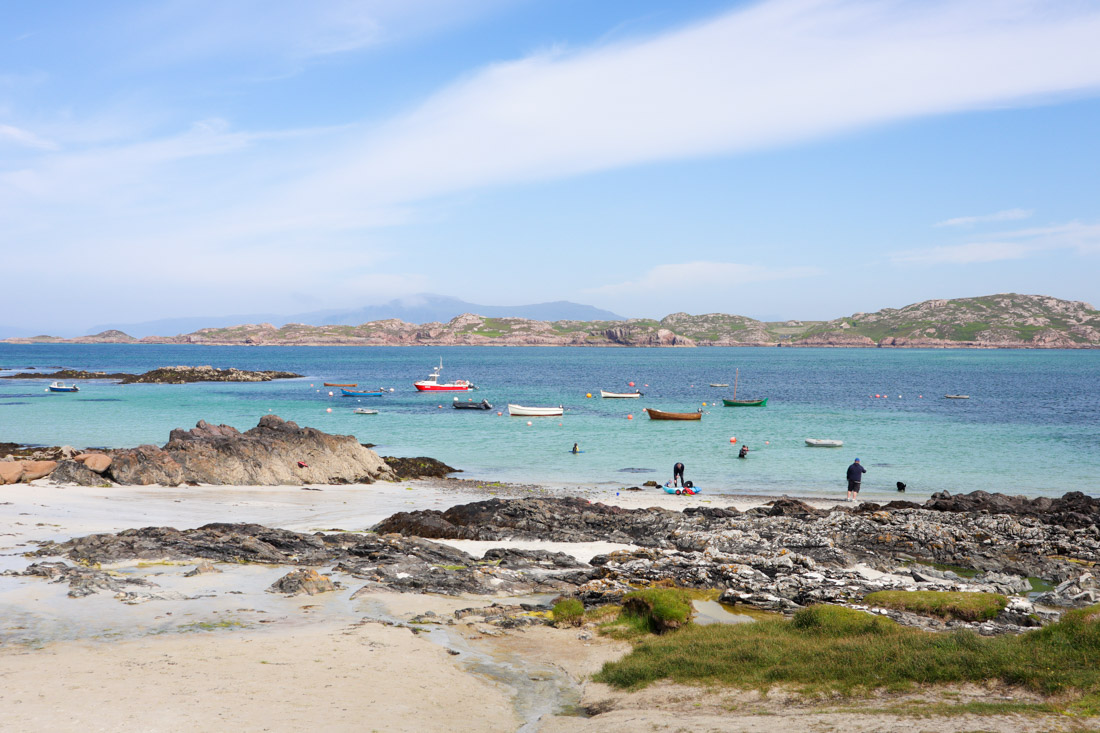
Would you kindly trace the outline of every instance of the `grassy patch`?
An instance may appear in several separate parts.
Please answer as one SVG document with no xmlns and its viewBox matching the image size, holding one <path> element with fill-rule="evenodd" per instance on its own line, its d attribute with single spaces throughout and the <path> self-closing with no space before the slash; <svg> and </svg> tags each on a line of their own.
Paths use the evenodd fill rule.
<svg viewBox="0 0 1100 733">
<path fill-rule="evenodd" d="M 879 591 L 867 595 L 863 600 L 868 604 L 880 607 L 912 612 L 919 614 L 936 616 L 942 618 L 969 621 L 982 621 L 994 618 L 1007 606 L 1008 598 L 1000 594 L 971 592 L 919 591 Z"/>
<path fill-rule="evenodd" d="M 582 602 L 576 599 L 564 599 L 555 604 L 552 610 L 552 614 L 555 625 L 568 625 L 579 626 L 585 621 L 585 611 Z"/>
<path fill-rule="evenodd" d="M 762 620 L 752 624 L 687 626 L 674 633 L 643 639 L 626 658 L 605 665 L 595 679 L 621 688 L 641 688 L 661 678 L 684 684 L 718 684 L 763 691 L 781 683 L 806 692 L 833 692 L 848 693 L 878 689 L 903 690 L 915 685 L 998 682 L 1021 687 L 1045 695 L 1060 695 L 1055 704 L 1075 714 L 1096 715 L 1100 693 L 1100 606 L 1067 612 L 1060 622 L 1017 636 L 982 637 L 970 631 L 932 633 L 900 626 L 885 618 L 837 606 L 813 606 L 800 611 L 790 620 Z"/>
<path fill-rule="evenodd" d="M 623 615 L 636 618 L 645 628 L 654 633 L 659 633 L 678 628 L 687 623 L 693 610 L 690 597 L 683 590 L 676 588 L 648 588 L 626 594 L 623 599 Z"/>
<path fill-rule="evenodd" d="M 432 566 L 435 567 L 451 571 L 459 571 L 467 569 L 467 566 L 463 565 L 456 565 L 438 564 Z"/>
</svg>

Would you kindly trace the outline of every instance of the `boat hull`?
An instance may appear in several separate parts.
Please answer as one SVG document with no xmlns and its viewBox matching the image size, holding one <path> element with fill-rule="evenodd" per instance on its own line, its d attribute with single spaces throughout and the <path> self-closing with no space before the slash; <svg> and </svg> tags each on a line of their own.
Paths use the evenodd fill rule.
<svg viewBox="0 0 1100 733">
<path fill-rule="evenodd" d="M 969 395 L 945 395 L 946 400 L 947 399 L 969 399 Z"/>
<path fill-rule="evenodd" d="M 639 398 L 643 396 L 641 392 L 629 393 L 617 393 L 600 390 L 601 398 Z"/>
<path fill-rule="evenodd" d="M 531 407 L 512 404 L 508 404 L 509 416 L 528 417 L 551 417 L 562 416 L 564 411 L 563 407 Z"/>
<path fill-rule="evenodd" d="M 488 410 L 492 409 L 492 404 L 485 400 L 476 403 L 471 401 L 465 402 L 460 401 L 456 398 L 452 405 L 454 409 L 467 410 Z"/>
<path fill-rule="evenodd" d="M 702 491 L 698 488 L 693 487 L 691 488 L 679 488 L 666 486 L 662 488 L 667 494 L 682 495 L 686 495 L 688 496 L 697 494 Z"/>
<path fill-rule="evenodd" d="M 50 392 L 66 393 L 77 392 L 79 391 L 79 387 L 63 387 L 65 388 L 57 387 L 47 387 Z"/>
<path fill-rule="evenodd" d="M 442 384 L 430 384 L 416 382 L 414 385 L 418 391 L 426 392 L 449 391 L 469 391 L 474 389 L 473 385 L 467 384 L 448 383 Z"/>
<path fill-rule="evenodd" d="M 384 392 L 380 390 L 376 391 L 356 391 L 344 389 L 341 389 L 342 396 L 346 396 L 363 397 L 363 396 L 372 397 L 383 396 Z"/>
<path fill-rule="evenodd" d="M 325 382 L 322 386 L 331 387 L 358 387 L 357 383 L 329 383 Z"/>
<path fill-rule="evenodd" d="M 700 421 L 703 414 L 701 412 L 687 413 L 682 413 L 668 412 L 657 410 L 650 408 L 644 408 L 650 419 L 655 420 Z"/>
<path fill-rule="evenodd" d="M 723 402 L 724 406 L 735 407 L 743 407 L 766 406 L 768 397 L 760 400 L 732 400 L 723 398 Z"/>
<path fill-rule="evenodd" d="M 810 447 L 825 447 L 827 448 L 842 447 L 844 442 L 840 440 L 816 439 L 805 439 L 806 445 Z"/>
</svg>

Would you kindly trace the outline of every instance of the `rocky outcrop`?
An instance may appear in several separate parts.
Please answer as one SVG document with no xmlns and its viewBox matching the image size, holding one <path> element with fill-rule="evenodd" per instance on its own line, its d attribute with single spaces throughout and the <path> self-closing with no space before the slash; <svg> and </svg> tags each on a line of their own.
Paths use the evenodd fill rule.
<svg viewBox="0 0 1100 733">
<path fill-rule="evenodd" d="M 297 378 L 303 375 L 290 372 L 276 371 L 252 371 L 233 368 L 219 369 L 206 365 L 204 366 L 177 366 L 163 367 L 138 375 L 127 375 L 121 379 L 121 384 L 144 383 L 179 384 L 199 382 L 263 382 L 278 379 Z"/>
<path fill-rule="evenodd" d="M 443 478 L 452 473 L 460 471 L 435 459 L 428 457 L 414 457 L 408 458 L 385 456 L 382 460 L 392 469 L 397 480 L 401 480 L 428 477 L 435 478 Z"/>
<path fill-rule="evenodd" d="M 22 461 L 0 461 L 0 484 L 12 484 L 22 482 L 29 482 L 49 475 L 58 465 L 58 461 L 48 460 L 26 460 Z"/>
<path fill-rule="evenodd" d="M 93 486 L 110 485 L 109 481 L 100 473 L 89 469 L 86 464 L 71 460 L 63 460 L 58 462 L 57 466 L 49 475 L 50 482 L 56 484 L 72 484 L 84 486 Z"/>
<path fill-rule="evenodd" d="M 949 512 L 1002 514 L 1020 517 L 1034 517 L 1046 524 L 1057 525 L 1071 529 L 1095 528 L 1100 522 L 1100 499 L 1090 497 L 1080 492 L 1069 492 L 1059 498 L 1014 496 L 982 491 L 953 495 L 946 491 L 934 493 L 924 505 L 927 509 Z"/>
<path fill-rule="evenodd" d="M 291 572 L 279 579 L 269 587 L 268 592 L 281 593 L 291 596 L 306 594 L 311 596 L 321 593 L 335 591 L 337 587 L 329 576 L 320 575 L 315 569 L 299 569 Z"/>
<path fill-rule="evenodd" d="M 360 445 L 354 436 L 331 435 L 312 428 L 304 428 L 273 415 L 265 415 L 256 427 L 242 433 L 227 425 L 213 426 L 201 420 L 191 431 L 177 429 L 172 431 L 168 442 L 161 448 L 150 445 L 115 452 L 107 475 L 120 484 L 146 484 L 178 485 L 182 483 L 225 485 L 290 485 L 306 483 L 332 484 L 371 483 L 378 479 L 393 480 L 393 471 L 372 451 Z"/>
<path fill-rule="evenodd" d="M 82 453 L 72 457 L 75 461 L 82 464 L 91 471 L 102 474 L 111 466 L 112 460 L 110 456 L 102 453 Z"/>
</svg>

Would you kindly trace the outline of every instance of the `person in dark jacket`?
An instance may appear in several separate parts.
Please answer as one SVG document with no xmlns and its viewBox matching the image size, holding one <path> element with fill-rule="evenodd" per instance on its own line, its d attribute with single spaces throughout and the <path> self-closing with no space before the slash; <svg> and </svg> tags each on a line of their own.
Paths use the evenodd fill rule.
<svg viewBox="0 0 1100 733">
<path fill-rule="evenodd" d="M 862 466 L 857 456 L 847 470 L 848 493 L 846 501 L 855 501 L 858 497 L 861 485 L 862 474 L 867 470 Z"/>
<path fill-rule="evenodd" d="M 673 468 L 673 474 L 672 485 L 677 487 L 677 481 L 679 481 L 679 486 L 684 486 L 684 472 L 685 468 L 683 463 L 677 462 Z"/>
</svg>

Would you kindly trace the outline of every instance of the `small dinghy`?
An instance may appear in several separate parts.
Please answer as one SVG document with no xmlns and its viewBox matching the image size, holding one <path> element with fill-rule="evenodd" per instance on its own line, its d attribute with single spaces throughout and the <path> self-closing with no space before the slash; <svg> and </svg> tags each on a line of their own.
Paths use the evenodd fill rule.
<svg viewBox="0 0 1100 733">
<path fill-rule="evenodd" d="M 555 417 L 562 416 L 564 411 L 563 406 L 551 407 L 534 407 L 509 404 L 508 409 L 510 416 L 531 417 Z"/>
<path fill-rule="evenodd" d="M 47 391 L 52 392 L 78 392 L 80 388 L 76 385 L 67 385 L 63 382 L 53 382 L 48 386 Z"/>
<path fill-rule="evenodd" d="M 701 493 L 701 489 L 693 484 L 682 487 L 673 487 L 670 481 L 663 486 L 665 492 L 669 494 L 680 495 L 693 495 Z"/>
<path fill-rule="evenodd" d="M 810 447 L 843 447 L 843 440 L 819 439 L 805 439 L 806 445 Z"/>
<path fill-rule="evenodd" d="M 944 396 L 947 399 L 970 399 L 969 395 L 953 395 L 949 394 Z"/>
<path fill-rule="evenodd" d="M 638 391 L 631 393 L 619 393 L 606 391 L 601 389 L 600 392 L 602 398 L 639 398 L 644 395 Z"/>
<path fill-rule="evenodd" d="M 455 397 L 452 405 L 454 409 L 473 410 L 488 410 L 492 409 L 492 404 L 485 399 L 479 402 L 473 402 L 471 398 L 466 401 L 462 401 L 457 397 Z"/>
<path fill-rule="evenodd" d="M 359 414 L 368 415 L 379 414 L 379 410 L 368 408 L 359 407 L 361 408 L 355 408 L 353 411 L 354 414 Z"/>
<path fill-rule="evenodd" d="M 669 412 L 658 410 L 651 408 L 644 408 L 651 420 L 668 420 L 691 421 L 701 420 L 702 415 L 702 411 L 690 413 L 683 413 Z"/>
</svg>

